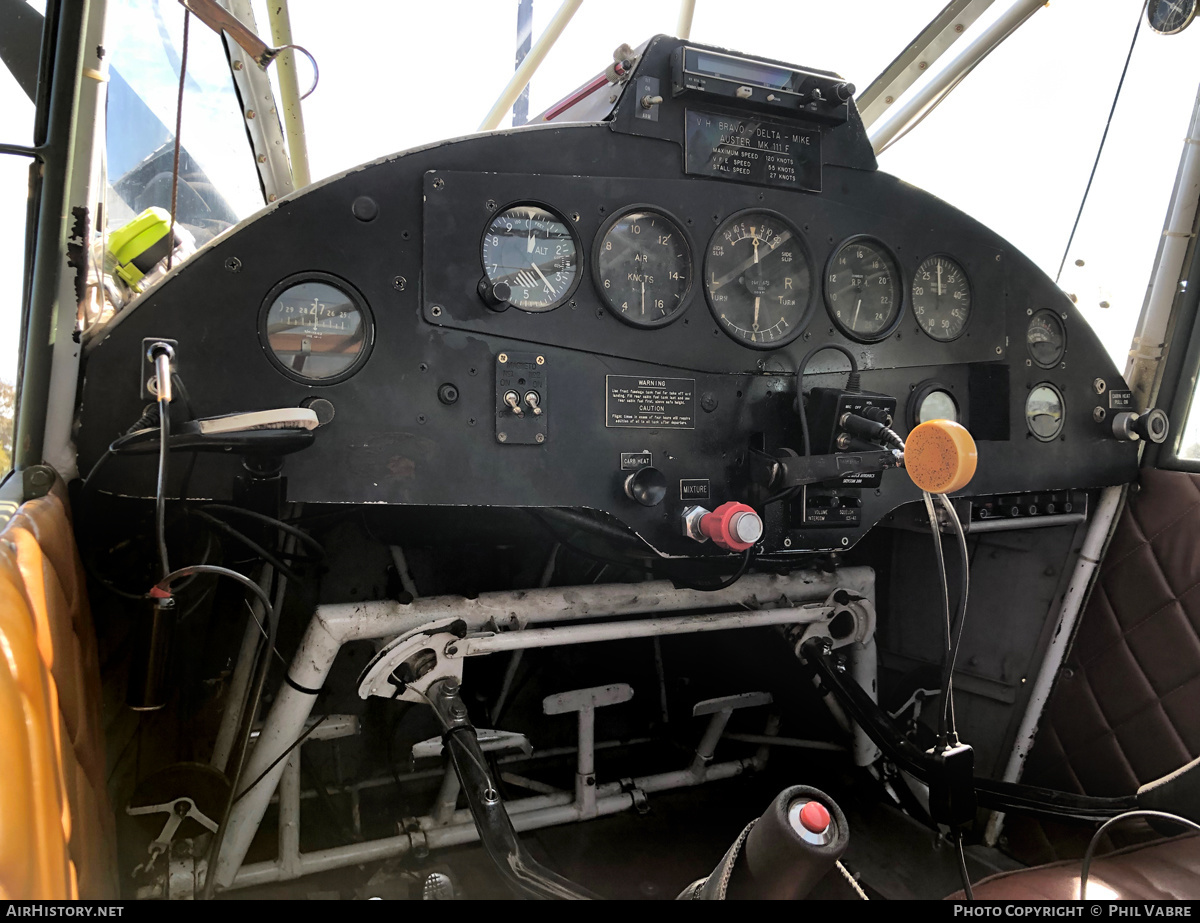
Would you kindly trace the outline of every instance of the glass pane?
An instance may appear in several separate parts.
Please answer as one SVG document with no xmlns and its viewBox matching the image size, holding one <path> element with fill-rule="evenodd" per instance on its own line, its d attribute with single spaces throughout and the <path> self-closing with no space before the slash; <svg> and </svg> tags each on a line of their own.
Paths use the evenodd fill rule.
<svg viewBox="0 0 1200 923">
<path fill-rule="evenodd" d="M 28 145 L 33 142 L 39 54 L 45 6 L 45 0 L 30 0 L 22 4 L 5 4 L 0 10 L 0 142 Z"/>
<path fill-rule="evenodd" d="M 926 119 L 879 157 L 881 168 L 938 195 L 994 229 L 1055 278 L 1080 205 L 1143 5 L 1122 0 L 1059 0 L 1042 8 L 964 80 Z M 1200 26 L 1173 36 L 1158 35 L 1143 22 L 1096 174 L 1060 283 L 1104 342 L 1119 369 L 1123 370 L 1132 334 L 1143 303 L 1196 92 L 1196 61 L 1200 59 Z M 985 20 L 1008 4 L 997 2 Z"/>
<path fill-rule="evenodd" d="M 175 0 L 117 0 L 108 5 L 108 41 L 111 57 L 107 121 L 108 229 L 118 228 L 151 205 L 170 210 L 173 148 L 183 28 L 183 7 Z M 221 39 L 194 17 L 190 28 L 181 138 L 178 220 L 201 244 L 263 206 L 261 189 Z"/>
<path fill-rule="evenodd" d="M 449 4 L 387 3 L 347 0 L 335 6 L 310 0 L 289 5 L 294 40 L 312 52 L 320 65 L 320 86 L 303 104 L 312 177 L 316 180 L 391 153 L 475 132 L 511 77 L 516 46 L 517 0 L 461 0 Z M 763 16 L 731 3 L 697 3 L 691 35 L 695 41 L 794 64 L 835 70 L 863 89 L 940 10 L 945 0 L 858 0 L 851 13 L 846 3 L 808 1 L 772 4 Z M 538 70 L 530 85 L 529 113 L 539 113 L 610 65 L 613 50 L 623 43 L 635 46 L 658 33 L 675 34 L 679 2 L 607 1 L 583 3 Z M 559 0 L 536 0 L 533 12 L 534 42 L 560 6 Z M 266 1 L 254 4 L 259 34 L 270 40 Z M 301 82 L 308 78 L 307 64 L 300 63 Z"/>
<path fill-rule="evenodd" d="M 25 259 L 25 235 L 28 198 L 30 160 L 22 156 L 0 155 L 0 214 L 6 218 L 0 225 L 0 477 L 11 469 L 15 387 L 22 340 L 22 306 Z"/>
</svg>

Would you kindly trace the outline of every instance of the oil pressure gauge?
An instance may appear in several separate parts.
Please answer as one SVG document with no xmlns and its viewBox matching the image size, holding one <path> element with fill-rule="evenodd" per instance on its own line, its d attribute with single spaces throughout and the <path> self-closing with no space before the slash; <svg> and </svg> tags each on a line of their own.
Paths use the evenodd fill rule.
<svg viewBox="0 0 1200 923">
<path fill-rule="evenodd" d="M 619 320 L 636 327 L 649 328 L 663 326 L 678 318 L 684 309 L 691 286 L 692 272 L 691 248 L 685 235 L 676 222 L 657 210 L 636 208 L 614 216 L 602 227 L 596 242 L 594 257 L 594 280 L 606 306 Z"/>
<path fill-rule="evenodd" d="M 531 312 L 549 311 L 567 301 L 578 281 L 578 248 L 574 234 L 567 222 L 541 205 L 519 204 L 504 209 L 493 217 L 486 230 L 482 243 L 482 260 L 488 285 L 480 290 L 508 291 L 507 304 Z"/>
<path fill-rule="evenodd" d="M 918 324 L 925 333 L 935 340 L 949 342 L 962 335 L 970 315 L 971 305 L 971 288 L 965 272 L 957 262 L 945 256 L 936 255 L 928 258 L 918 268 L 911 287 L 912 309 Z"/>
</svg>

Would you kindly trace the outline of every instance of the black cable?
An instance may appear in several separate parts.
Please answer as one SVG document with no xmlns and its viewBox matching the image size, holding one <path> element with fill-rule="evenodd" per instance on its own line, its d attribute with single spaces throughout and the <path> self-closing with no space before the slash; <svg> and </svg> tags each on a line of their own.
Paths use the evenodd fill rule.
<svg viewBox="0 0 1200 923">
<path fill-rule="evenodd" d="M 171 238 L 168 242 L 167 271 L 172 270 L 174 254 L 176 247 L 175 236 L 178 184 L 180 165 L 182 109 L 185 86 L 189 39 L 190 11 L 185 7 L 176 114 L 172 172 L 170 220 L 170 234 Z"/>
<path fill-rule="evenodd" d="M 239 801 L 253 789 L 283 760 L 311 734 L 331 715 L 325 714 L 312 724 L 300 735 L 265 769 L 234 798 L 232 803 L 235 804 Z"/>
<path fill-rule="evenodd" d="M 1121 74 L 1091 172 L 1065 249 L 1055 279 L 1055 284 L 1059 281 L 1083 212 L 1101 157 L 1124 82 L 1145 13 L 1148 0 L 1139 13 L 1133 36 Z"/>
<path fill-rule="evenodd" d="M 732 586 L 746 574 L 754 555 L 754 546 L 745 550 L 738 568 L 731 576 L 711 586 L 700 585 L 689 583 L 680 578 L 670 578 L 677 588 L 687 589 L 704 592 L 712 592 L 726 589 Z"/>
<path fill-rule="evenodd" d="M 158 404 L 159 428 L 159 446 L 155 503 L 155 520 L 156 540 L 160 566 L 160 576 L 164 578 L 170 573 L 166 540 L 166 486 L 168 469 L 170 422 L 169 401 L 160 397 Z"/>
<path fill-rule="evenodd" d="M 1086 900 L 1086 890 L 1093 854 L 1100 837 L 1108 827 L 1133 817 L 1151 817 L 1171 821 L 1200 833 L 1200 825 L 1191 820 L 1171 813 L 1145 809 L 1126 812 L 1111 818 L 1103 823 L 1093 835 L 1084 854 L 1081 867 L 1080 892 L 1079 901 Z"/>
<path fill-rule="evenodd" d="M 200 519 L 224 534 L 238 541 L 290 579 L 299 580 L 298 575 L 274 554 L 270 552 L 241 532 L 220 519 L 205 512 L 201 509 L 189 509 L 186 514 Z"/>
<path fill-rule="evenodd" d="M 955 841 L 960 876 L 963 884 L 966 900 L 971 901 L 975 900 L 970 879 L 966 865 L 965 854 L 963 846 L 963 835 L 961 830 L 956 832 Z"/>
<path fill-rule="evenodd" d="M 207 503 L 201 508 L 207 511 L 214 510 L 242 516 L 273 526 L 295 537 L 300 541 L 312 548 L 321 559 L 326 558 L 326 552 L 322 545 L 309 534 L 293 524 L 258 512 L 231 505 L 219 503 Z"/>
</svg>

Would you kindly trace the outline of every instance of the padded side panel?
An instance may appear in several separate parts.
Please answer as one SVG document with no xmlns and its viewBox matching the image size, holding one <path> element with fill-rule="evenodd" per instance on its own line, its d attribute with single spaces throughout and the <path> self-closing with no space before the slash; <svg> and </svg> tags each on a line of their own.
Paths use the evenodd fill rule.
<svg viewBox="0 0 1200 923">
<path fill-rule="evenodd" d="M 43 719 L 25 721 L 26 738 L 4 747 L 5 752 L 33 754 L 48 745 L 53 756 L 52 773 L 59 826 L 53 834 L 41 814 L 50 808 L 49 796 L 41 796 L 39 786 L 47 785 L 45 773 L 30 776 L 27 784 L 1 787 L 15 800 L 30 792 L 28 808 L 38 814 L 11 839 L 11 847 L 33 855 L 52 847 L 55 836 L 70 860 L 64 891 L 42 876 L 36 886 L 28 876 L 14 876 L 11 895 L 101 898 L 119 894 L 115 861 L 115 823 L 106 792 L 104 746 L 100 713 L 101 693 L 97 650 L 83 570 L 72 535 L 61 483 L 51 495 L 24 503 L 0 535 L 0 589 L 12 586 L 25 603 L 6 607 L 5 637 L 25 637 L 26 648 L 31 640 L 37 665 L 27 659 L 19 665 L 26 683 L 32 688 L 33 679 L 24 675 L 36 669 L 46 705 Z M 0 865 L 0 891 L 8 887 L 7 868 Z M 8 844 L 9 826 L 0 820 Z M 14 705 L 5 701 L 6 718 Z M 77 875 L 77 887 L 68 879 Z"/>
<path fill-rule="evenodd" d="M 1200 598 L 1200 475 L 1147 469 L 1140 475 L 1140 490 L 1130 497 L 1102 566 L 1099 580 L 1083 615 L 1077 635 L 1044 717 L 1023 778 L 1030 783 L 1101 796 L 1131 794 L 1142 784 L 1169 773 L 1200 755 Z"/>
</svg>

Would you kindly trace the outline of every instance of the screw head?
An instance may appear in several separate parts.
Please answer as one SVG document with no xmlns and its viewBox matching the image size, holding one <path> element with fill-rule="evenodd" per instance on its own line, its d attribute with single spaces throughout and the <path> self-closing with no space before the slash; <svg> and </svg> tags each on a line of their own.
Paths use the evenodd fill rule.
<svg viewBox="0 0 1200 923">
<path fill-rule="evenodd" d="M 255 110 L 251 109 L 246 111 L 246 117 L 248 120 L 252 120 L 256 118 L 256 114 Z"/>
<path fill-rule="evenodd" d="M 439 177 L 433 180 L 432 186 L 436 189 L 440 189 L 444 187 L 444 179 Z"/>
<path fill-rule="evenodd" d="M 541 433 L 537 433 L 535 436 L 535 442 L 539 444 L 543 443 L 545 440 L 545 435 Z"/>
<path fill-rule="evenodd" d="M 497 358 L 499 363 L 503 364 L 507 362 L 508 358 L 506 353 L 500 353 Z"/>
<path fill-rule="evenodd" d="M 392 281 L 393 288 L 398 291 L 405 291 L 407 283 L 406 278 L 402 276 L 396 276 Z"/>
<path fill-rule="evenodd" d="M 267 159 L 266 154 L 260 154 L 257 158 L 257 162 L 261 164 L 266 163 Z"/>
<path fill-rule="evenodd" d="M 538 356 L 536 359 L 536 364 L 540 366 L 545 364 L 545 360 L 543 356 Z"/>
<path fill-rule="evenodd" d="M 1003 351 L 1003 347 L 998 346 L 994 349 L 997 355 L 1002 355 Z"/>
<path fill-rule="evenodd" d="M 491 211 L 495 209 L 497 205 L 496 200 L 488 198 L 485 202 L 485 209 Z"/>
<path fill-rule="evenodd" d="M 431 316 L 436 317 L 440 317 L 443 309 L 440 305 L 433 305 L 430 310 Z"/>
<path fill-rule="evenodd" d="M 841 541 L 841 545 L 844 546 L 848 546 L 849 544 L 849 538 L 847 537 L 842 537 Z"/>
<path fill-rule="evenodd" d="M 224 263 L 224 268 L 231 273 L 238 273 L 242 268 L 242 263 L 240 259 L 236 257 L 228 257 Z"/>
<path fill-rule="evenodd" d="M 785 538 L 783 541 L 783 547 L 791 547 L 793 541 L 789 538 Z"/>
<path fill-rule="evenodd" d="M 234 70 L 242 70 L 244 66 L 243 62 L 239 60 L 234 61 L 232 66 Z"/>
<path fill-rule="evenodd" d="M 499 442 L 506 442 L 507 438 L 507 433 L 501 432 L 496 435 Z"/>
</svg>

